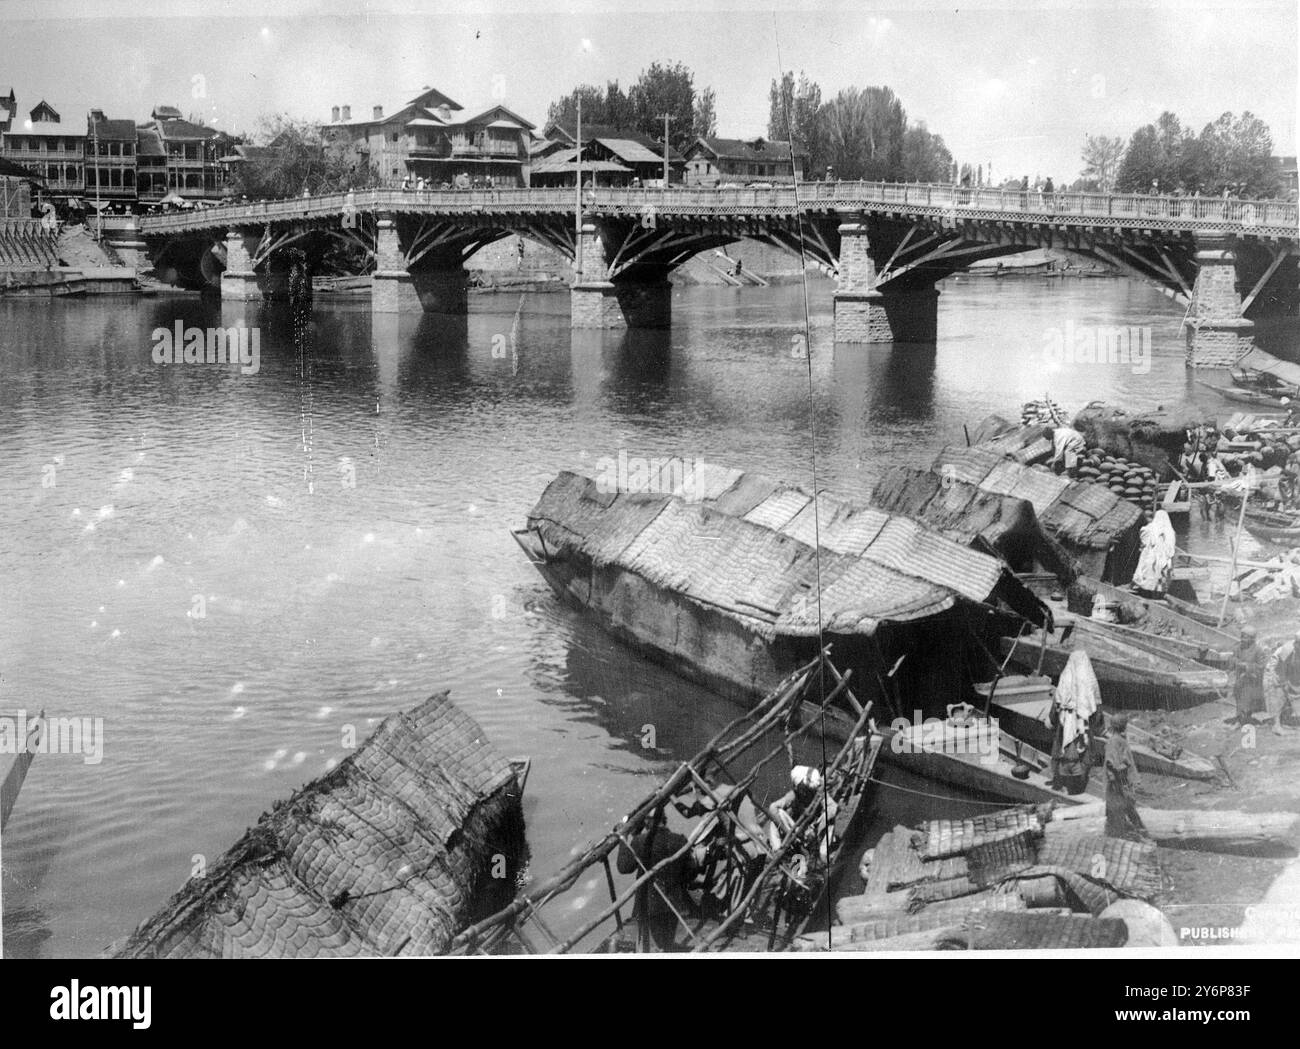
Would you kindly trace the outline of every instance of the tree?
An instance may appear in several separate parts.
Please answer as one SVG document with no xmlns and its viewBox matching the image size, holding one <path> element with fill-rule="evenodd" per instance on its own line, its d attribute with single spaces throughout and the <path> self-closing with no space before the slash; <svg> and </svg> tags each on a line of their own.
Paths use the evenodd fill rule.
<svg viewBox="0 0 1300 1049">
<path fill-rule="evenodd" d="M 822 116 L 823 107 L 820 86 L 801 72 L 797 82 L 792 71 L 783 74 L 781 82 L 772 81 L 769 93 L 769 109 L 768 136 L 770 140 L 791 142 L 796 150 L 802 150 L 808 155 L 805 170 L 811 173 L 823 171 L 826 163 Z"/>
<path fill-rule="evenodd" d="M 1134 132 L 1119 166 L 1116 178 L 1116 189 L 1123 193 L 1145 192 L 1161 174 L 1160 151 L 1158 137 L 1154 125 L 1148 124 Z"/>
<path fill-rule="evenodd" d="M 1267 125 L 1247 110 L 1238 117 L 1227 111 L 1202 131 L 1199 149 L 1202 181 L 1206 192 L 1216 194 L 1227 188 L 1241 197 L 1269 197 L 1278 191 L 1277 176 L 1271 161 L 1272 151 L 1271 134 Z"/>
<path fill-rule="evenodd" d="M 843 179 L 886 180 L 899 178 L 903 171 L 904 139 L 906 116 L 901 104 L 889 87 L 873 87 L 862 89 L 851 87 L 843 90 L 822 108 L 819 124 L 824 138 L 825 161 L 835 167 L 837 177 Z"/>
<path fill-rule="evenodd" d="M 924 123 L 917 123 L 906 130 L 903 141 L 902 180 L 929 183 L 940 183 L 949 181 L 952 169 L 953 159 L 941 136 L 929 132 Z"/>
<path fill-rule="evenodd" d="M 298 196 L 306 189 L 315 194 L 376 184 L 377 178 L 368 165 L 363 165 L 352 152 L 350 142 L 326 140 L 318 124 L 294 120 L 285 114 L 262 119 L 257 137 L 261 140 L 261 148 L 254 151 L 250 158 L 234 166 L 233 180 L 237 192 L 255 199 L 269 199 Z"/>
<path fill-rule="evenodd" d="M 1088 135 L 1085 140 L 1082 156 L 1084 167 L 1082 173 L 1083 180 L 1091 183 L 1092 191 L 1110 192 L 1114 187 L 1119 164 L 1125 152 L 1125 143 L 1121 137 L 1094 136 Z"/>
<path fill-rule="evenodd" d="M 582 117 L 584 124 L 602 124 L 612 122 L 607 119 L 607 93 L 597 86 L 584 84 L 575 88 L 564 97 L 550 104 L 547 114 L 548 123 L 555 123 L 571 128 L 576 124 L 578 112 L 578 102 L 581 98 Z"/>
<path fill-rule="evenodd" d="M 692 73 L 681 62 L 670 65 L 654 62 L 640 76 L 628 93 L 637 130 L 654 137 L 662 137 L 664 114 L 669 117 L 669 140 L 674 148 L 683 149 L 693 140 L 695 98 Z"/>
<path fill-rule="evenodd" d="M 1118 170 L 1114 188 L 1122 192 L 1145 192 L 1155 180 L 1162 192 L 1172 192 L 1180 183 L 1187 192 L 1215 195 L 1227 188 L 1243 196 L 1269 196 L 1277 191 L 1276 175 L 1271 163 L 1272 145 L 1271 134 L 1266 124 L 1248 111 L 1236 116 L 1227 111 L 1195 137 L 1183 127 L 1175 114 L 1165 111 L 1155 122 L 1138 129 L 1130 140 Z"/>
<path fill-rule="evenodd" d="M 715 93 L 712 87 L 703 90 L 695 99 L 692 134 L 692 138 L 708 138 L 717 135 L 717 124 L 715 108 Z"/>
</svg>

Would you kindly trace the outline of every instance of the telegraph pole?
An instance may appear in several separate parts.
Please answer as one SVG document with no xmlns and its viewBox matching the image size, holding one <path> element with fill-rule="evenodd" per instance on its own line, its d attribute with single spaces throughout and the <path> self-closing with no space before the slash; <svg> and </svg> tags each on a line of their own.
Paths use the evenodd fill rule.
<svg viewBox="0 0 1300 1049">
<path fill-rule="evenodd" d="M 663 171 L 663 187 L 666 192 L 669 185 L 669 123 L 672 117 L 667 113 L 663 113 L 662 117 L 664 121 L 664 148 Z"/>
<path fill-rule="evenodd" d="M 579 89 L 577 101 L 577 117 L 575 143 L 576 148 L 575 163 L 576 204 L 575 211 L 575 272 L 581 273 L 582 200 L 581 167 L 582 139 L 582 112 L 581 89 Z"/>
</svg>

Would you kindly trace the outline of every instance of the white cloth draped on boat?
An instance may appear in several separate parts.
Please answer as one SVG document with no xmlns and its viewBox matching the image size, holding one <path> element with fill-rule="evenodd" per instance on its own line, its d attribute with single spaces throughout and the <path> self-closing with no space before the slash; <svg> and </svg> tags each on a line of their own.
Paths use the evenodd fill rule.
<svg viewBox="0 0 1300 1049">
<path fill-rule="evenodd" d="M 1152 521 L 1141 529 L 1141 547 L 1138 565 L 1133 577 L 1133 585 L 1147 591 L 1160 592 L 1166 590 L 1175 551 L 1176 538 L 1168 513 L 1162 509 L 1156 512 Z"/>
<path fill-rule="evenodd" d="M 1100 689 L 1088 655 L 1083 649 L 1076 648 L 1071 653 L 1056 687 L 1054 701 L 1062 731 L 1062 748 L 1068 747 L 1075 738 L 1082 736 L 1086 738 L 1090 720 L 1101 704 Z"/>
</svg>

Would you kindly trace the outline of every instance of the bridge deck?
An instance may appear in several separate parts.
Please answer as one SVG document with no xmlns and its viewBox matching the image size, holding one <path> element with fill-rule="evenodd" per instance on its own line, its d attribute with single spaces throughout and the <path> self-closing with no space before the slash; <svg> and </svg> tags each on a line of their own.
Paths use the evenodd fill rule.
<svg viewBox="0 0 1300 1049">
<path fill-rule="evenodd" d="M 583 211 L 602 216 L 642 217 L 651 212 L 665 218 L 762 218 L 821 212 L 863 212 L 929 219 L 1032 224 L 1210 234 L 1236 234 L 1271 239 L 1300 240 L 1300 222 L 1296 202 L 1082 193 L 1052 193 L 922 184 L 813 182 L 769 188 L 707 189 L 584 189 Z M 218 207 L 139 219 L 139 230 L 146 235 L 165 235 L 247 225 L 333 219 L 349 213 L 398 213 L 449 217 L 534 214 L 574 215 L 576 205 L 574 189 L 424 190 L 372 189 L 318 196 Z"/>
</svg>

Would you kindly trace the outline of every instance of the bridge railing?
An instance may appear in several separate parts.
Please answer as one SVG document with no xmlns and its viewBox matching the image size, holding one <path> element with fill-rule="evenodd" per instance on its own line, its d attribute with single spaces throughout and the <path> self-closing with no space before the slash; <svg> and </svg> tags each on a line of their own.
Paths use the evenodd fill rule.
<svg viewBox="0 0 1300 1049">
<path fill-rule="evenodd" d="M 967 187 L 944 184 L 868 182 L 807 182 L 803 183 L 726 189 L 692 187 L 583 189 L 583 206 L 597 211 L 687 213 L 792 212 L 800 210 L 849 210 L 869 205 L 896 205 L 902 213 L 995 216 L 1047 220 L 1098 219 L 1108 224 L 1137 225 L 1148 220 L 1190 228 L 1207 224 L 1249 230 L 1254 227 L 1295 231 L 1300 224 L 1296 202 L 1205 197 L 1109 194 Z M 467 214 L 506 211 L 574 213 L 575 191 L 571 188 L 540 189 L 520 188 L 460 190 L 379 188 L 309 197 L 218 206 L 197 211 L 142 218 L 141 231 L 159 233 L 291 219 L 333 217 L 346 212 L 425 211 Z"/>
</svg>

